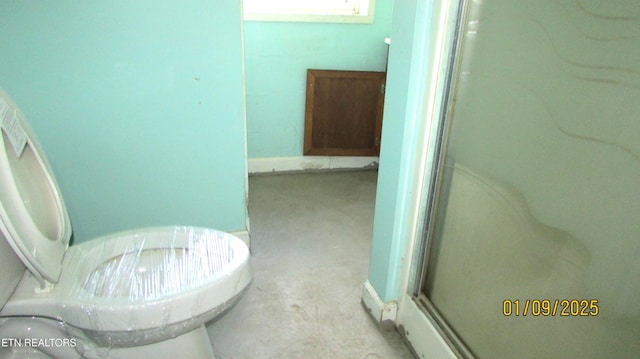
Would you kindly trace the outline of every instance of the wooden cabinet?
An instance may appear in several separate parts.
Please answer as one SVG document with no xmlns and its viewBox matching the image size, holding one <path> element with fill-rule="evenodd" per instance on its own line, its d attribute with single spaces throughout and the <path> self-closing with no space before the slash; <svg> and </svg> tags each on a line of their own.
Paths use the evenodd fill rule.
<svg viewBox="0 0 640 359">
<path fill-rule="evenodd" d="M 304 155 L 353 156 L 379 156 L 386 72 L 319 70 L 309 69 L 307 73 L 304 148 Z"/>
</svg>

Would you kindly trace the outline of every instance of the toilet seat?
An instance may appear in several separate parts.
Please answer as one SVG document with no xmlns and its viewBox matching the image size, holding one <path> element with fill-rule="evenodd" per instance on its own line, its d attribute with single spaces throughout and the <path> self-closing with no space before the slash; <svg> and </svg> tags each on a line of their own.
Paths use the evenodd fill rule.
<svg viewBox="0 0 640 359">
<path fill-rule="evenodd" d="M 47 282 L 56 282 L 61 271 L 61 263 L 71 236 L 71 227 L 69 217 L 59 189 L 46 158 L 24 115 L 2 89 L 0 89 L 0 231 L 25 265 L 38 279 L 42 286 Z"/>
<path fill-rule="evenodd" d="M 182 333 L 211 319 L 226 308 L 225 304 L 240 296 L 252 278 L 248 249 L 242 240 L 227 233 L 210 229 L 194 227 L 155 227 L 135 230 L 113 234 L 70 247 L 64 259 L 62 273 L 57 284 L 48 292 L 34 294 L 34 285 L 37 289 L 37 279 L 26 272 L 18 287 L 1 312 L 2 316 L 32 315 L 52 318 L 81 329 L 93 339 L 113 345 L 127 346 L 134 340 L 138 346 L 141 340 L 152 342 L 157 338 L 166 337 L 172 333 Z M 137 292 L 135 288 L 147 288 L 146 293 Z M 144 258 L 149 252 L 154 259 Z M 136 331 L 135 339 L 130 335 Z M 128 288 L 122 285 L 131 284 Z"/>
</svg>

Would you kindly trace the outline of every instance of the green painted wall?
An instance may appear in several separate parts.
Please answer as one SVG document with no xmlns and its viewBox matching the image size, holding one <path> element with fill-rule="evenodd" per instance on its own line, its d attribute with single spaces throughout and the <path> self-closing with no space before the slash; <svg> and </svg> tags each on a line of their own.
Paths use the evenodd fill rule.
<svg viewBox="0 0 640 359">
<path fill-rule="evenodd" d="M 419 114 L 423 96 L 427 64 L 426 60 L 430 34 L 430 22 L 433 0 L 408 0 L 395 2 L 394 7 L 386 95 L 376 202 L 369 280 L 383 301 L 388 302 L 398 298 L 400 287 L 400 275 L 408 230 L 408 210 L 409 202 L 416 194 L 412 192 L 416 168 L 417 143 L 419 135 L 417 129 L 422 120 Z"/>
<path fill-rule="evenodd" d="M 269 22 L 245 21 L 245 30 L 248 148 L 248 156 L 252 158 L 301 156 L 303 145 L 306 80 L 306 70 L 310 68 L 321 69 L 346 70 L 385 71 L 388 46 L 384 42 L 384 38 L 389 36 L 391 29 L 391 17 L 393 0 L 377 0 L 374 24 L 348 24 Z"/>
<path fill-rule="evenodd" d="M 77 243 L 102 234 L 135 227 L 170 224 L 187 224 L 205 226 L 231 231 L 246 229 L 246 147 L 243 83 L 242 27 L 240 0 L 217 2 L 198 0 L 180 2 L 164 0 L 130 1 L 111 0 L 96 2 L 65 0 L 50 2 L 28 0 L 0 2 L 0 83 L 27 115 L 50 160 L 69 210 Z"/>
</svg>

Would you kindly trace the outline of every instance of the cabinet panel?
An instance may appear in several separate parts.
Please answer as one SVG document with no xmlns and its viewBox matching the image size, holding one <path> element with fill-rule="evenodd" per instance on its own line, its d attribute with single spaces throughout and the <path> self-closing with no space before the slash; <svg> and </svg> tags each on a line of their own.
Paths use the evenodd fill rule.
<svg viewBox="0 0 640 359">
<path fill-rule="evenodd" d="M 304 155 L 324 155 L 375 156 L 379 155 L 384 97 L 385 77 L 386 73 L 382 72 L 319 70 L 309 69 L 307 73 L 307 84 L 305 122 Z"/>
</svg>

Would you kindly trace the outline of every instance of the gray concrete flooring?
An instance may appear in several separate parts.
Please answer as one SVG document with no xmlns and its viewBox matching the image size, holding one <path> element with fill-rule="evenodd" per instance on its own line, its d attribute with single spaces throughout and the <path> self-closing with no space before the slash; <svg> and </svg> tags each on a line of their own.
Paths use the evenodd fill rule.
<svg viewBox="0 0 640 359">
<path fill-rule="evenodd" d="M 207 327 L 217 356 L 221 359 L 255 359 L 342 358 L 347 359 L 370 358 L 414 358 L 396 331 L 381 331 L 361 305 L 362 285 L 367 277 L 371 244 L 373 217 L 377 172 L 370 170 L 366 171 L 257 176 L 249 178 L 249 211 L 252 245 L 252 260 L 255 276 L 250 288 L 233 308 Z"/>
</svg>

